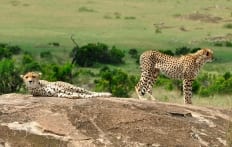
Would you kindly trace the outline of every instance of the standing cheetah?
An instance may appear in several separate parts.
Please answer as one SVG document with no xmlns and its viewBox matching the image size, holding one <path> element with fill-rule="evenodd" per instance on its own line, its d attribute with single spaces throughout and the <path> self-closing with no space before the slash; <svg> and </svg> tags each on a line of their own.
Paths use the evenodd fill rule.
<svg viewBox="0 0 232 147">
<path fill-rule="evenodd" d="M 49 82 L 44 80 L 40 80 L 41 73 L 31 72 L 29 72 L 24 75 L 20 75 L 23 80 L 29 92 L 34 96 L 38 96 L 57 97 L 68 98 L 72 99 L 83 98 L 104 97 L 110 97 L 111 95 L 110 93 L 98 92 L 100 93 L 96 92 L 89 91 L 83 88 L 77 87 L 71 84 L 65 82 L 59 81 L 53 82 Z"/>
<path fill-rule="evenodd" d="M 153 50 L 144 52 L 140 57 L 141 76 L 139 81 L 135 87 L 135 89 L 139 97 L 140 98 L 147 93 L 152 98 L 153 98 L 152 93 L 152 89 L 153 85 L 157 78 L 160 72 L 167 76 L 168 77 L 175 79 L 179 79 L 183 80 L 183 85 L 184 103 L 187 104 L 192 104 L 191 97 L 192 99 L 192 85 L 193 81 L 196 77 L 201 67 L 207 62 L 211 62 L 213 58 L 213 51 L 210 49 L 205 48 L 205 49 L 198 50 L 196 53 L 186 55 L 179 57 L 175 57 L 164 54 Z"/>
</svg>

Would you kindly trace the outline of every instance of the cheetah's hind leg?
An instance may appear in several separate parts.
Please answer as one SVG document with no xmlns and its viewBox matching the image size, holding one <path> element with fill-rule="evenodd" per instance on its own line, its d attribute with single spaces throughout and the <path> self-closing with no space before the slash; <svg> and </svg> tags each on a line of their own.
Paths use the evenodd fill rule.
<svg viewBox="0 0 232 147">
<path fill-rule="evenodd" d="M 135 90 L 140 100 L 141 99 L 145 99 L 143 97 L 147 92 L 149 86 L 147 81 L 150 79 L 148 78 L 149 76 L 147 72 L 142 72 L 141 75 L 140 79 L 136 86 L 135 85 Z"/>
<path fill-rule="evenodd" d="M 160 70 L 156 68 L 155 67 L 149 75 L 151 75 L 148 77 L 150 77 L 148 81 L 148 88 L 147 92 L 151 100 L 157 100 L 155 99 L 157 98 L 153 97 L 152 92 L 153 86 L 156 81 L 158 76 L 160 72 Z"/>
</svg>

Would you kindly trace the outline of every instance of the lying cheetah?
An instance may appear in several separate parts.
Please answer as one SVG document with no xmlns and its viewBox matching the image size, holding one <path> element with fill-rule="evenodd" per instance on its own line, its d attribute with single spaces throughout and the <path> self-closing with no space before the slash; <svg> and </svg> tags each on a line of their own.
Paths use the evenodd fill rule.
<svg viewBox="0 0 232 147">
<path fill-rule="evenodd" d="M 211 62 L 213 58 L 213 51 L 210 49 L 204 49 L 199 50 L 195 53 L 186 55 L 179 57 L 175 57 L 164 54 L 153 50 L 144 52 L 140 57 L 141 76 L 140 80 L 135 87 L 135 89 L 139 97 L 140 98 L 147 93 L 150 97 L 154 99 L 152 95 L 152 89 L 153 85 L 157 78 L 160 72 L 167 76 L 168 77 L 175 79 L 179 79 L 183 80 L 183 85 L 184 103 L 187 104 L 192 104 L 191 98 L 192 96 L 192 85 L 193 81 L 196 77 L 201 67 L 207 62 Z"/>
<path fill-rule="evenodd" d="M 72 99 L 83 98 L 104 97 L 109 97 L 112 95 L 109 93 L 102 93 L 92 92 L 87 90 L 83 88 L 77 87 L 71 84 L 64 82 L 60 81 L 54 82 L 49 82 L 44 80 L 40 80 L 41 73 L 31 72 L 29 72 L 24 75 L 20 75 L 23 80 L 29 92 L 34 96 L 38 96 L 57 97 L 68 98 Z"/>
</svg>

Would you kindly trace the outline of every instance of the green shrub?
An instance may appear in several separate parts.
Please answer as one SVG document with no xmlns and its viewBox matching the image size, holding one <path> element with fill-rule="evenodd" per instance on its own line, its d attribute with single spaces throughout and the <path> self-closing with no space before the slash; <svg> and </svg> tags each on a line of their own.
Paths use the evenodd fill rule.
<svg viewBox="0 0 232 147">
<path fill-rule="evenodd" d="M 16 46 L 7 46 L 7 47 L 9 51 L 10 52 L 15 55 L 20 54 L 22 50 L 19 46 L 15 45 Z"/>
<path fill-rule="evenodd" d="M 11 46 L 7 44 L 0 43 L 0 60 L 4 58 L 8 58 L 8 59 L 12 57 L 12 55 L 16 55 L 21 53 L 21 48 L 18 46 Z"/>
<path fill-rule="evenodd" d="M 175 52 L 175 55 L 184 55 L 190 53 L 191 49 L 187 47 L 179 47 L 181 48 L 177 48 Z"/>
<path fill-rule="evenodd" d="M 115 47 L 112 47 L 111 51 L 106 44 L 100 43 L 94 44 L 93 43 L 80 47 L 75 47 L 70 54 L 72 58 L 73 58 L 72 63 L 77 64 L 80 66 L 85 67 L 90 67 L 94 65 L 95 63 L 112 64 L 119 64 L 123 63 L 123 57 L 125 56 L 124 52 L 123 52 Z"/>
<path fill-rule="evenodd" d="M 12 56 L 12 54 L 9 49 L 4 47 L 0 47 L 0 60 L 4 58 L 8 58 L 9 60 Z"/>
<path fill-rule="evenodd" d="M 225 44 L 226 47 L 232 47 L 232 42 L 230 41 L 226 41 Z"/>
<path fill-rule="evenodd" d="M 225 24 L 224 27 L 224 28 L 231 29 L 232 29 L 232 23 L 227 23 L 229 24 Z"/>
<path fill-rule="evenodd" d="M 10 93 L 19 91 L 20 88 L 22 84 L 22 81 L 20 77 L 19 71 L 15 66 L 15 64 L 13 60 L 9 59 L 4 59 L 0 61 L 0 90 L 0 94 L 6 93 Z"/>
<path fill-rule="evenodd" d="M 123 63 L 123 60 L 122 60 L 125 55 L 124 52 L 118 49 L 114 46 L 113 46 L 109 53 L 109 58 L 111 58 L 107 60 L 109 61 L 105 60 L 101 60 L 103 61 L 99 60 L 99 61 L 103 63 L 106 63 L 119 64 Z"/>
<path fill-rule="evenodd" d="M 43 74 L 43 79 L 45 79 L 49 81 L 64 81 L 70 83 L 72 83 L 72 77 L 73 79 L 72 70 L 72 64 L 68 63 L 67 63 L 63 65 L 51 64 L 43 64 L 42 66 L 43 68 L 41 70 Z"/>
<path fill-rule="evenodd" d="M 112 93 L 114 95 L 112 96 L 123 97 L 129 97 L 129 92 L 133 89 L 135 85 L 137 80 L 136 77 L 128 75 L 124 72 L 118 69 L 111 70 L 107 67 L 103 67 L 105 68 L 102 68 L 99 74 L 100 78 L 100 79 L 95 80 L 96 86 L 96 90 L 99 91 L 107 91 Z"/>
<path fill-rule="evenodd" d="M 170 50 L 158 50 L 161 52 L 168 55 L 173 56 L 174 56 L 174 53 Z"/>
<path fill-rule="evenodd" d="M 34 60 L 36 59 L 32 59 L 34 58 L 29 54 L 25 54 L 23 55 L 22 64 L 22 68 L 21 68 L 24 74 L 25 73 L 31 71 L 41 71 L 41 68 L 39 63 Z"/>
<path fill-rule="evenodd" d="M 22 64 L 27 64 L 33 62 L 33 59 L 31 55 L 29 54 L 24 54 L 22 60 Z"/>
<path fill-rule="evenodd" d="M 40 55 L 41 58 L 47 58 L 51 59 L 52 57 L 52 55 L 50 51 L 43 51 L 45 52 L 41 52 Z"/>
<path fill-rule="evenodd" d="M 200 86 L 200 82 L 196 80 L 194 80 L 192 86 L 192 92 L 194 93 L 198 93 L 199 90 L 201 85 Z"/>
<path fill-rule="evenodd" d="M 61 45 L 57 42 L 52 42 L 48 43 L 50 46 L 59 47 Z"/>
<path fill-rule="evenodd" d="M 231 73 L 229 72 L 225 72 L 223 75 L 224 79 L 227 80 L 231 77 Z"/>
<path fill-rule="evenodd" d="M 137 49 L 132 48 L 131 50 L 130 48 L 128 52 L 132 58 L 137 58 L 138 57 L 138 53 Z"/>
<path fill-rule="evenodd" d="M 232 47 L 232 42 L 230 41 L 216 41 L 216 43 L 215 41 L 213 45 L 216 46 L 221 47 L 225 46 L 228 47 Z"/>
<path fill-rule="evenodd" d="M 202 87 L 199 92 L 199 95 L 203 97 L 207 97 L 211 95 L 212 93 L 210 89 Z"/>
<path fill-rule="evenodd" d="M 194 53 L 201 49 L 202 48 L 195 48 L 191 49 L 190 53 Z"/>
<path fill-rule="evenodd" d="M 224 43 L 220 41 L 216 41 L 216 43 L 215 41 L 213 45 L 216 46 L 220 47 L 224 46 Z"/>
</svg>

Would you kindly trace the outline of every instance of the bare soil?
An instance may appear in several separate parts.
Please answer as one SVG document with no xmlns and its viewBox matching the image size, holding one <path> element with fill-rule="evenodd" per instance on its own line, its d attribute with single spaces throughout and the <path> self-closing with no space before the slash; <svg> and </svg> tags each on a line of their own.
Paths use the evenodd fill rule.
<svg viewBox="0 0 232 147">
<path fill-rule="evenodd" d="M 198 21 L 206 23 L 218 23 L 222 21 L 224 19 L 222 18 L 217 16 L 213 16 L 209 14 L 204 14 L 197 12 L 195 13 L 194 13 L 186 15 L 180 16 L 180 18 L 182 18 L 194 21 Z"/>
</svg>

